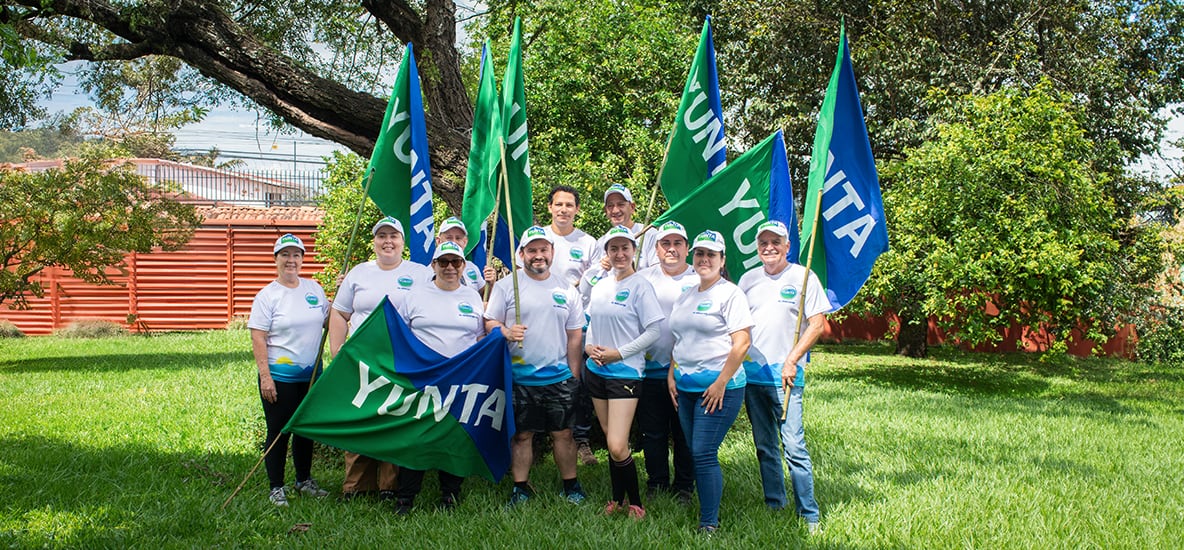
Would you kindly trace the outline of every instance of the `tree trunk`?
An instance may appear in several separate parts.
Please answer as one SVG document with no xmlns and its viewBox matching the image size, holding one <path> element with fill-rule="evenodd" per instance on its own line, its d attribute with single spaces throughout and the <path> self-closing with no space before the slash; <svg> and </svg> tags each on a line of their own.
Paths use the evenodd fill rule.
<svg viewBox="0 0 1184 550">
<path fill-rule="evenodd" d="M 896 354 L 916 358 L 922 358 L 927 356 L 927 346 L 928 320 L 923 317 L 919 319 L 907 314 L 899 314 L 900 328 L 896 342 Z"/>
</svg>

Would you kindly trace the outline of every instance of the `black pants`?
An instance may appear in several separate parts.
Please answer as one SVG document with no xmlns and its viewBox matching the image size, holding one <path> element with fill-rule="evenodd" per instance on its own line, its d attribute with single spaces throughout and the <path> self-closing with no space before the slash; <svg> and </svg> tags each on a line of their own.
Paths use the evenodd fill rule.
<svg viewBox="0 0 1184 550">
<path fill-rule="evenodd" d="M 400 499 L 414 499 L 421 490 L 425 471 L 406 468 L 399 468 L 398 479 L 396 493 L 396 497 Z M 441 497 L 450 496 L 458 499 L 464 477 L 457 476 L 441 470 L 438 472 Z"/>
<path fill-rule="evenodd" d="M 288 383 L 276 381 L 276 401 L 272 404 L 260 396 L 266 422 L 267 432 L 264 449 L 271 448 L 264 460 L 271 488 L 281 487 L 285 485 L 285 466 L 288 450 L 289 434 L 282 434 L 281 431 L 291 418 L 309 390 L 309 382 Z M 311 465 L 313 450 L 313 441 L 300 436 L 292 436 L 293 460 L 297 481 L 307 481 L 311 476 Z M 272 443 L 278 436 L 279 442 L 272 447 Z"/>
<path fill-rule="evenodd" d="M 660 489 L 672 489 L 678 491 L 691 491 L 694 486 L 694 465 L 687 442 L 682 430 L 678 414 L 673 405 L 665 379 L 645 379 L 636 415 L 638 427 L 641 432 L 641 446 L 644 456 L 648 487 Z M 674 477 L 671 484 L 670 471 L 667 458 L 671 440 L 673 449 Z"/>
</svg>

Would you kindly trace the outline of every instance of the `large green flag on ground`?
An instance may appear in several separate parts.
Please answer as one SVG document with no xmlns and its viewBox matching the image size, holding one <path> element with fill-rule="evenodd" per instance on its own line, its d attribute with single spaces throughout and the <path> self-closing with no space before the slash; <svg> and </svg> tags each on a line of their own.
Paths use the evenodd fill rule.
<svg viewBox="0 0 1184 550">
<path fill-rule="evenodd" d="M 480 249 L 473 258 L 482 269 L 486 260 L 484 250 L 484 233 L 485 223 L 496 207 L 496 196 L 501 154 L 501 102 L 498 93 L 488 42 L 483 49 L 479 88 L 476 103 L 462 209 L 462 219 L 470 236 L 465 253 L 469 254 L 476 248 Z"/>
<path fill-rule="evenodd" d="M 369 196 L 385 215 L 399 219 L 408 234 L 404 235 L 412 261 L 425 264 L 431 261 L 434 250 L 434 237 L 431 179 L 428 147 L 422 100 L 412 45 L 408 44 L 393 88 L 379 136 L 376 141 L 366 174 L 371 180 L 369 184 Z"/>
<path fill-rule="evenodd" d="M 682 200 L 707 179 L 722 170 L 726 164 L 726 154 L 723 118 L 709 15 L 704 22 L 698 47 L 687 78 L 678 112 L 674 122 L 660 175 L 659 184 L 670 205 Z"/>
<path fill-rule="evenodd" d="M 506 186 L 509 192 L 501 197 L 497 241 L 494 246 L 494 254 L 509 266 L 513 252 L 508 234 L 512 231 L 515 238 L 533 224 L 532 186 L 529 159 L 529 149 L 527 113 L 521 45 L 521 18 L 516 18 L 502 90 L 502 117 Z M 506 213 L 512 213 L 512 220 Z M 506 220 L 512 222 L 511 228 Z"/>
<path fill-rule="evenodd" d="M 769 213 L 792 209 L 792 205 L 779 204 L 781 200 L 792 202 L 792 197 L 781 193 L 769 193 L 777 185 L 789 190 L 789 175 L 782 131 L 778 131 L 756 146 L 728 164 L 726 168 L 691 192 L 687 197 L 672 206 L 651 224 L 656 227 L 667 221 L 677 221 L 684 225 L 690 241 L 702 231 L 709 229 L 722 233 L 727 241 L 726 266 L 733 279 L 761 263 L 756 249 L 757 226 L 769 218 Z"/>
<path fill-rule="evenodd" d="M 516 425 L 508 398 L 511 388 L 510 356 L 500 329 L 451 359 L 443 357 L 417 340 L 385 296 L 381 304 L 343 345 L 333 361 L 309 392 L 284 430 L 336 447 L 417 470 L 438 469 L 460 476 L 480 475 L 497 483 L 510 465 L 510 441 Z"/>
<path fill-rule="evenodd" d="M 821 109 L 812 154 L 803 214 L 800 261 L 817 275 L 825 288 L 833 310 L 839 309 L 851 301 L 869 277 L 876 260 L 889 246 L 881 191 L 859 98 L 844 27 L 841 31 L 837 56 Z"/>
</svg>

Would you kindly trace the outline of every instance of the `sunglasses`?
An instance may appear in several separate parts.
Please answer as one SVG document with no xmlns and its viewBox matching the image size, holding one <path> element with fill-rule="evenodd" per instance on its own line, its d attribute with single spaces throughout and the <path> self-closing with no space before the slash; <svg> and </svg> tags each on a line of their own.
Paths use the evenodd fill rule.
<svg viewBox="0 0 1184 550">
<path fill-rule="evenodd" d="M 450 266 L 458 269 L 464 266 L 466 262 L 463 258 L 445 259 L 447 258 L 439 258 L 435 260 L 435 261 L 438 266 L 442 267 L 446 267 Z"/>
</svg>

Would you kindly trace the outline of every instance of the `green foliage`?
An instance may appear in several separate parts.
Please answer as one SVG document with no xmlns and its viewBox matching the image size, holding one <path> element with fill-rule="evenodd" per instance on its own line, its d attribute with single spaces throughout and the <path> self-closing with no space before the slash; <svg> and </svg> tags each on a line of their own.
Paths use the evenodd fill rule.
<svg viewBox="0 0 1184 550">
<path fill-rule="evenodd" d="M 124 326 L 117 322 L 104 319 L 79 319 L 62 328 L 55 331 L 54 335 L 64 338 L 107 338 L 125 336 L 129 333 Z"/>
<path fill-rule="evenodd" d="M 1014 324 L 1048 331 L 1063 343 L 1075 332 L 1102 342 L 1149 293 L 1146 283 L 1159 271 L 1161 247 L 1158 235 L 1121 217 L 1111 194 L 1112 167 L 1098 158 L 1105 154 L 1083 134 L 1076 109 L 1047 83 L 1028 92 L 1009 88 L 983 97 L 969 96 L 953 102 L 930 122 L 934 130 L 922 146 L 907 151 L 905 160 L 884 164 L 881 177 L 892 182 L 884 195 L 886 216 L 890 223 L 891 250 L 881 257 L 863 294 L 874 309 L 896 309 L 905 323 L 936 316 L 940 326 L 956 339 L 971 344 L 999 341 L 1000 330 Z"/>
<path fill-rule="evenodd" d="M 0 232 L 0 302 L 11 300 L 15 306 L 23 306 L 28 295 L 42 296 L 42 288 L 36 276 L 49 266 L 67 267 L 78 278 L 94 284 L 112 284 L 109 270 L 118 269 L 129 252 L 147 253 L 155 249 L 176 250 L 186 243 L 200 220 L 191 205 L 182 204 L 165 197 L 173 188 L 161 185 L 152 185 L 135 173 L 134 167 L 109 160 L 100 149 L 87 149 L 81 158 L 66 161 L 63 168 L 34 173 L 6 169 L 0 171 Z"/>
<path fill-rule="evenodd" d="M 322 193 L 319 199 L 319 205 L 324 211 L 324 217 L 317 231 L 317 260 L 324 263 L 324 269 L 313 276 L 330 292 L 335 292 L 337 277 L 344 274 L 342 262 L 353 233 L 354 241 L 351 253 L 346 262 L 350 267 L 369 260 L 373 254 L 369 230 L 382 216 L 380 210 L 363 192 L 363 177 L 367 161 L 355 154 L 333 151 L 326 167 L 326 176 L 322 181 Z M 358 217 L 359 201 L 365 201 L 360 218 Z"/>
<path fill-rule="evenodd" d="M 83 141 L 79 131 L 73 121 L 67 117 L 58 117 L 54 121 L 39 128 L 10 132 L 0 130 L 0 162 L 22 163 L 34 158 L 58 158 L 71 151 L 76 151 Z"/>
</svg>

